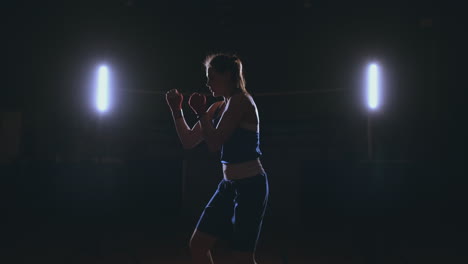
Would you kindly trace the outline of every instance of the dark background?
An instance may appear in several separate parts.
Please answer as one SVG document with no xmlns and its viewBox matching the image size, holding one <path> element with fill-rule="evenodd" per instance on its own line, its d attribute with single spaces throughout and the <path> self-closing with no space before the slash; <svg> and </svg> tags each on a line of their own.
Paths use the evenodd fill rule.
<svg viewBox="0 0 468 264">
<path fill-rule="evenodd" d="M 7 2 L 2 4 L 2 81 L 0 103 L 3 147 L 13 138 L 18 140 L 16 155 L 8 156 L 5 146 L 1 165 L 2 257 L 8 263 L 44 262 L 53 263 L 173 263 L 188 260 L 187 243 L 197 218 L 222 176 L 217 154 L 208 152 L 204 144 L 185 152 L 179 143 L 163 93 L 175 87 L 185 93 L 206 92 L 203 59 L 212 52 L 234 52 L 242 59 L 248 88 L 256 100 L 261 118 L 263 163 L 269 177 L 271 196 L 258 253 L 260 263 L 377 263 L 446 263 L 466 260 L 466 176 L 465 151 L 466 119 L 464 115 L 466 46 L 464 8 L 449 1 L 266 1 L 205 0 L 201 1 L 65 1 Z M 368 114 L 363 97 L 365 66 L 372 60 L 379 61 L 384 79 L 382 106 L 371 115 L 374 153 L 373 161 L 367 157 L 367 130 Z M 92 83 L 96 66 L 104 62 L 109 65 L 115 86 L 111 111 L 100 117 L 92 107 Z M 185 104 L 185 115 L 190 125 L 196 119 Z"/>
</svg>

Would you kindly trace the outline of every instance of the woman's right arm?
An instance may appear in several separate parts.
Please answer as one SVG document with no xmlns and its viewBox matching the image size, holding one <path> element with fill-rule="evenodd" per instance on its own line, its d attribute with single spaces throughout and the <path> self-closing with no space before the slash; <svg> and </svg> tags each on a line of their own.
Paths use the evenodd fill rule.
<svg viewBox="0 0 468 264">
<path fill-rule="evenodd" d="M 202 127 L 200 121 L 199 121 L 190 129 L 185 120 L 182 113 L 180 116 L 173 115 L 173 117 L 177 133 L 182 144 L 185 149 L 191 149 L 193 148 L 203 141 L 203 134 Z M 213 103 L 207 111 L 207 115 L 211 120 L 214 114 L 215 109 L 219 106 L 219 103 Z"/>
<path fill-rule="evenodd" d="M 191 129 L 187 124 L 182 112 L 182 107 L 183 95 L 178 92 L 178 91 L 174 89 L 167 92 L 166 97 L 167 102 L 172 112 L 174 122 L 178 136 L 182 144 L 184 149 L 189 149 L 193 148 L 203 141 L 203 136 L 200 122 L 197 122 Z M 210 116 L 212 116 L 215 108 L 214 106 L 218 103 L 214 103 L 207 111 Z"/>
</svg>

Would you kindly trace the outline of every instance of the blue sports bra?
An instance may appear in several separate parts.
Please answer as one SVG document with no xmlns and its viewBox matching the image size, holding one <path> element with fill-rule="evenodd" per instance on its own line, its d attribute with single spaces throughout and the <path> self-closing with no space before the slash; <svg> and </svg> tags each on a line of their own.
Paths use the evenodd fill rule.
<svg viewBox="0 0 468 264">
<path fill-rule="evenodd" d="M 254 160 L 262 155 L 262 153 L 259 147 L 260 142 L 260 138 L 259 133 L 254 131 L 239 127 L 238 126 L 228 140 L 222 145 L 221 152 L 221 163 L 225 164 L 232 163 L 238 163 L 247 161 Z M 216 127 L 220 120 L 221 116 L 220 113 L 221 105 L 216 109 L 212 123 Z"/>
</svg>

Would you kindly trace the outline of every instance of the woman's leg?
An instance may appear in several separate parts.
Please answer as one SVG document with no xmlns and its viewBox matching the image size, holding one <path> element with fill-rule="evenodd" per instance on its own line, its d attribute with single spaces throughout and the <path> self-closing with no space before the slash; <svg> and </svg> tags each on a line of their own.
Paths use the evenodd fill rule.
<svg viewBox="0 0 468 264">
<path fill-rule="evenodd" d="M 203 211 L 197 224 L 194 232 L 190 241 L 190 249 L 192 257 L 194 263 L 203 264 L 213 263 L 210 251 L 213 247 L 218 238 L 224 239 L 228 239 L 232 232 L 232 225 L 231 220 L 233 213 L 233 200 L 234 194 L 228 182 L 221 180 L 217 190 L 215 192 Z"/>
<path fill-rule="evenodd" d="M 255 262 L 255 257 L 254 252 L 246 252 L 242 251 L 232 250 L 232 256 L 235 264 L 257 264 L 256 260 Z"/>
<path fill-rule="evenodd" d="M 233 236 L 231 242 L 231 247 L 233 251 L 233 257 L 236 261 L 236 263 L 249 264 L 256 264 L 254 252 L 261 232 L 264 214 L 265 214 L 269 193 L 268 181 L 265 174 L 236 181 L 235 185 L 236 195 L 234 199 L 235 207 L 234 205 L 233 226 Z"/>
<path fill-rule="evenodd" d="M 215 241 L 216 243 L 217 238 L 209 234 L 200 231 L 196 229 L 195 230 L 190 240 L 190 249 L 192 260 L 194 264 L 212 264 L 214 263 L 211 255 L 211 251 L 209 251 L 213 248 Z"/>
</svg>

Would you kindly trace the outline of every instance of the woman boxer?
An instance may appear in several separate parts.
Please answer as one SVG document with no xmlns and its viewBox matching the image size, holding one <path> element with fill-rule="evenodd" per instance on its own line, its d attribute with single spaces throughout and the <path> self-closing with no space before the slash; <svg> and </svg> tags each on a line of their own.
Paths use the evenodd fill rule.
<svg viewBox="0 0 468 264">
<path fill-rule="evenodd" d="M 191 149 L 204 140 L 211 151 L 220 151 L 223 171 L 223 178 L 220 182 L 217 189 L 203 211 L 196 226 L 190 241 L 190 249 L 193 263 L 214 263 L 210 251 L 218 239 L 225 239 L 229 241 L 233 257 L 236 262 L 244 264 L 257 263 L 254 255 L 261 228 L 269 193 L 268 179 L 260 161 L 261 152 L 259 146 L 259 117 L 256 105 L 252 97 L 246 90 L 241 60 L 236 56 L 225 54 L 215 54 L 207 57 L 205 61 L 207 80 L 207 86 L 214 97 L 222 97 L 223 100 L 213 103 L 208 109 L 206 103 L 206 96 L 194 92 L 190 97 L 188 103 L 198 118 L 198 122 L 190 129 L 183 116 L 182 107 L 183 95 L 174 89 L 167 92 L 166 99 L 171 110 L 179 138 L 184 148 Z"/>
</svg>

